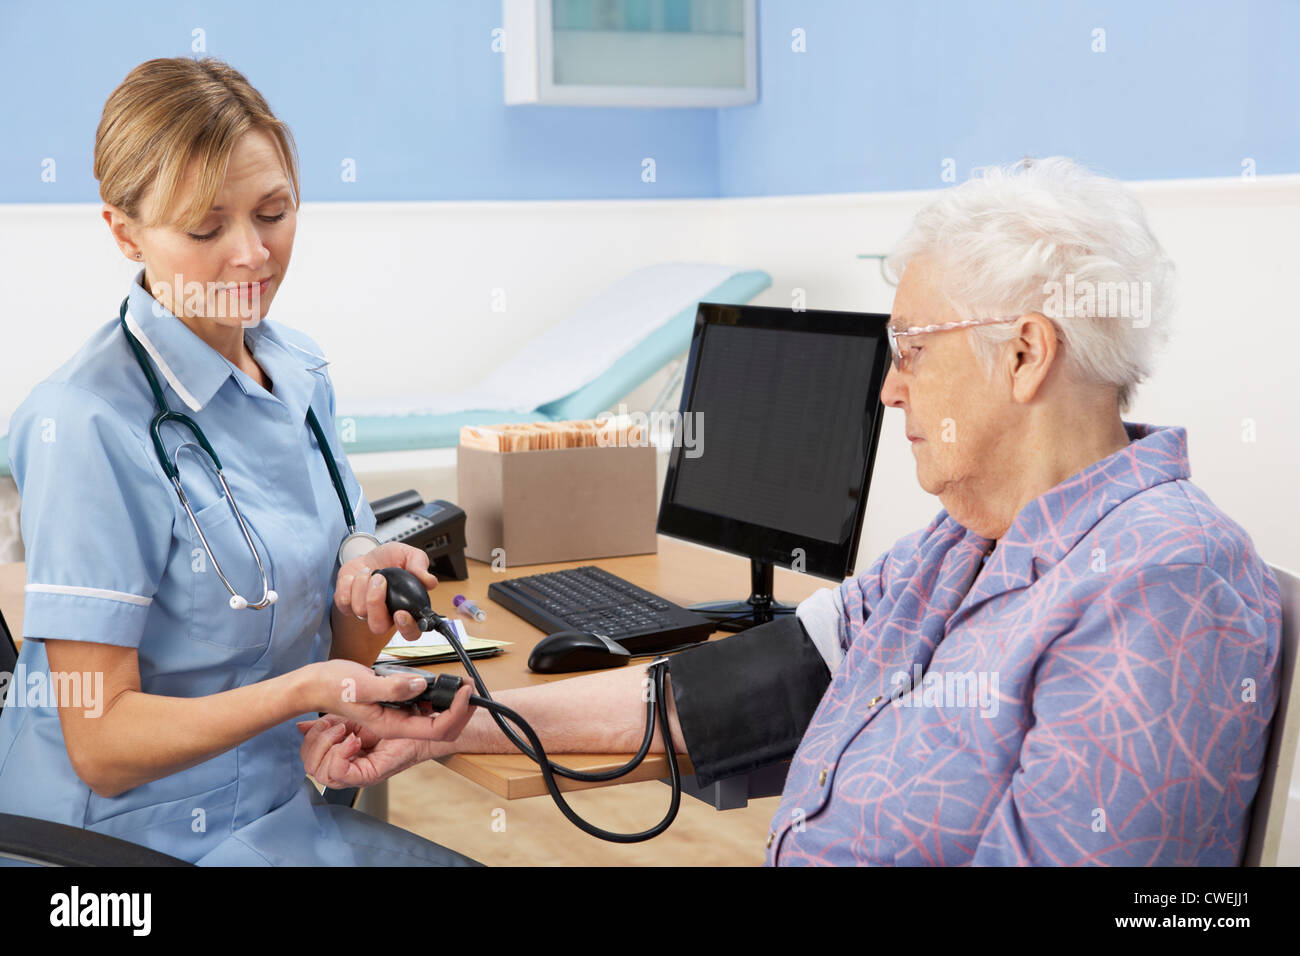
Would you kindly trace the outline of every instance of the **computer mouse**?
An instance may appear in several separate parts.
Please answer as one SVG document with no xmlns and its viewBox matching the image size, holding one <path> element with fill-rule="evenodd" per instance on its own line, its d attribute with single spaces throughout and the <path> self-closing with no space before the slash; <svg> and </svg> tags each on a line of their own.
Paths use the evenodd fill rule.
<svg viewBox="0 0 1300 956">
<path fill-rule="evenodd" d="M 620 644 L 602 635 L 579 631 L 561 631 L 543 638 L 534 648 L 528 660 L 529 670 L 540 673 L 562 673 L 620 666 L 627 663 L 631 658 L 630 652 Z"/>
</svg>

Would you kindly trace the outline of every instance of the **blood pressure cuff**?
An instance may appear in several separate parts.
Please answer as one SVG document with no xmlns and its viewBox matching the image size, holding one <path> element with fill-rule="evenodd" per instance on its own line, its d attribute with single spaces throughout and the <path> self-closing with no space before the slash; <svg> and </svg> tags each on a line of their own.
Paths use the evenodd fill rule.
<svg viewBox="0 0 1300 956">
<path fill-rule="evenodd" d="M 796 615 L 791 614 L 724 639 L 682 651 L 672 657 L 668 665 L 673 698 L 688 753 L 700 786 L 792 757 L 831 680 L 827 665 Z"/>
</svg>

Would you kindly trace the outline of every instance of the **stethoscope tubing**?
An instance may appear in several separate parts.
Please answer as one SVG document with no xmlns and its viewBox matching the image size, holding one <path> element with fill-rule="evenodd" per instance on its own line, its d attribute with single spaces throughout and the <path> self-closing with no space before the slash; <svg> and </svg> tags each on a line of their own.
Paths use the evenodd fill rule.
<svg viewBox="0 0 1300 956">
<path fill-rule="evenodd" d="M 127 325 L 129 297 L 123 300 L 119 313 L 119 323 L 136 359 L 148 382 L 158 409 L 150 424 L 150 435 L 160 465 L 173 486 L 218 576 L 231 595 L 230 604 L 233 609 L 262 609 L 276 602 L 278 595 L 271 587 L 269 577 L 249 529 L 224 476 L 219 456 L 197 423 L 188 416 L 171 409 L 143 347 Z M 181 450 L 196 445 L 207 454 L 224 495 L 238 522 L 241 532 L 257 566 L 263 584 L 263 594 L 258 602 L 250 602 L 238 594 L 222 570 L 197 520 L 179 479 L 179 468 L 169 455 L 162 437 L 162 427 L 169 421 L 189 430 L 194 442 L 183 442 L 176 450 L 177 462 Z M 309 404 L 306 415 L 308 424 L 315 437 L 343 512 L 347 533 L 339 549 L 339 562 L 346 561 L 344 554 L 362 553 L 380 543 L 373 535 L 356 531 L 354 513 L 340 474 L 324 432 L 314 411 Z"/>
</svg>

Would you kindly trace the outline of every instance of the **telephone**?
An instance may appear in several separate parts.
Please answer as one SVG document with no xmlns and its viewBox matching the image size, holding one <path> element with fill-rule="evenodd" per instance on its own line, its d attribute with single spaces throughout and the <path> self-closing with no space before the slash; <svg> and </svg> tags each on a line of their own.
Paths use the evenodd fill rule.
<svg viewBox="0 0 1300 956">
<path fill-rule="evenodd" d="M 466 515 L 462 509 L 444 500 L 425 501 L 412 489 L 371 502 L 377 524 L 375 535 L 382 543 L 398 541 L 424 550 L 430 560 L 430 573 L 441 579 L 465 580 L 468 576 L 464 551 Z"/>
</svg>

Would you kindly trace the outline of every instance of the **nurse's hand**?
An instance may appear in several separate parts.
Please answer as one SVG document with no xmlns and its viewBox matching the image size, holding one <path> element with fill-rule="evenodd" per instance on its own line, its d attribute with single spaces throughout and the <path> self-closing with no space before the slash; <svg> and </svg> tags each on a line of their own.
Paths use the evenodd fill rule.
<svg viewBox="0 0 1300 956">
<path fill-rule="evenodd" d="M 447 710 L 437 714 L 416 712 L 410 709 L 381 706 L 380 701 L 394 702 L 412 699 L 425 689 L 426 681 L 402 676 L 380 676 L 370 668 L 349 660 L 336 659 L 307 665 L 299 670 L 309 683 L 308 694 L 300 699 L 304 705 L 299 711 L 328 712 L 363 726 L 377 738 L 405 738 L 428 741 L 450 741 L 458 737 L 473 713 L 468 700 L 475 691 L 474 682 L 466 681 L 456 694 Z"/>
<path fill-rule="evenodd" d="M 378 737 L 361 724 L 333 715 L 328 715 L 315 721 L 301 721 L 297 726 L 303 736 L 300 752 L 306 772 L 319 784 L 336 789 L 371 786 L 425 759 L 426 754 L 420 741 L 405 739 L 386 739 Z"/>
<path fill-rule="evenodd" d="M 372 573 L 382 568 L 399 567 L 412 572 L 427 590 L 437 587 L 437 580 L 429 571 L 429 557 L 423 550 L 397 542 L 389 542 L 341 566 L 337 575 L 334 602 L 339 611 L 365 621 L 371 633 L 377 635 L 390 633 L 395 626 L 406 640 L 416 640 L 421 633 L 416 622 L 407 611 L 399 611 L 394 617 L 389 615 L 385 600 L 387 583 L 385 577 Z"/>
</svg>

